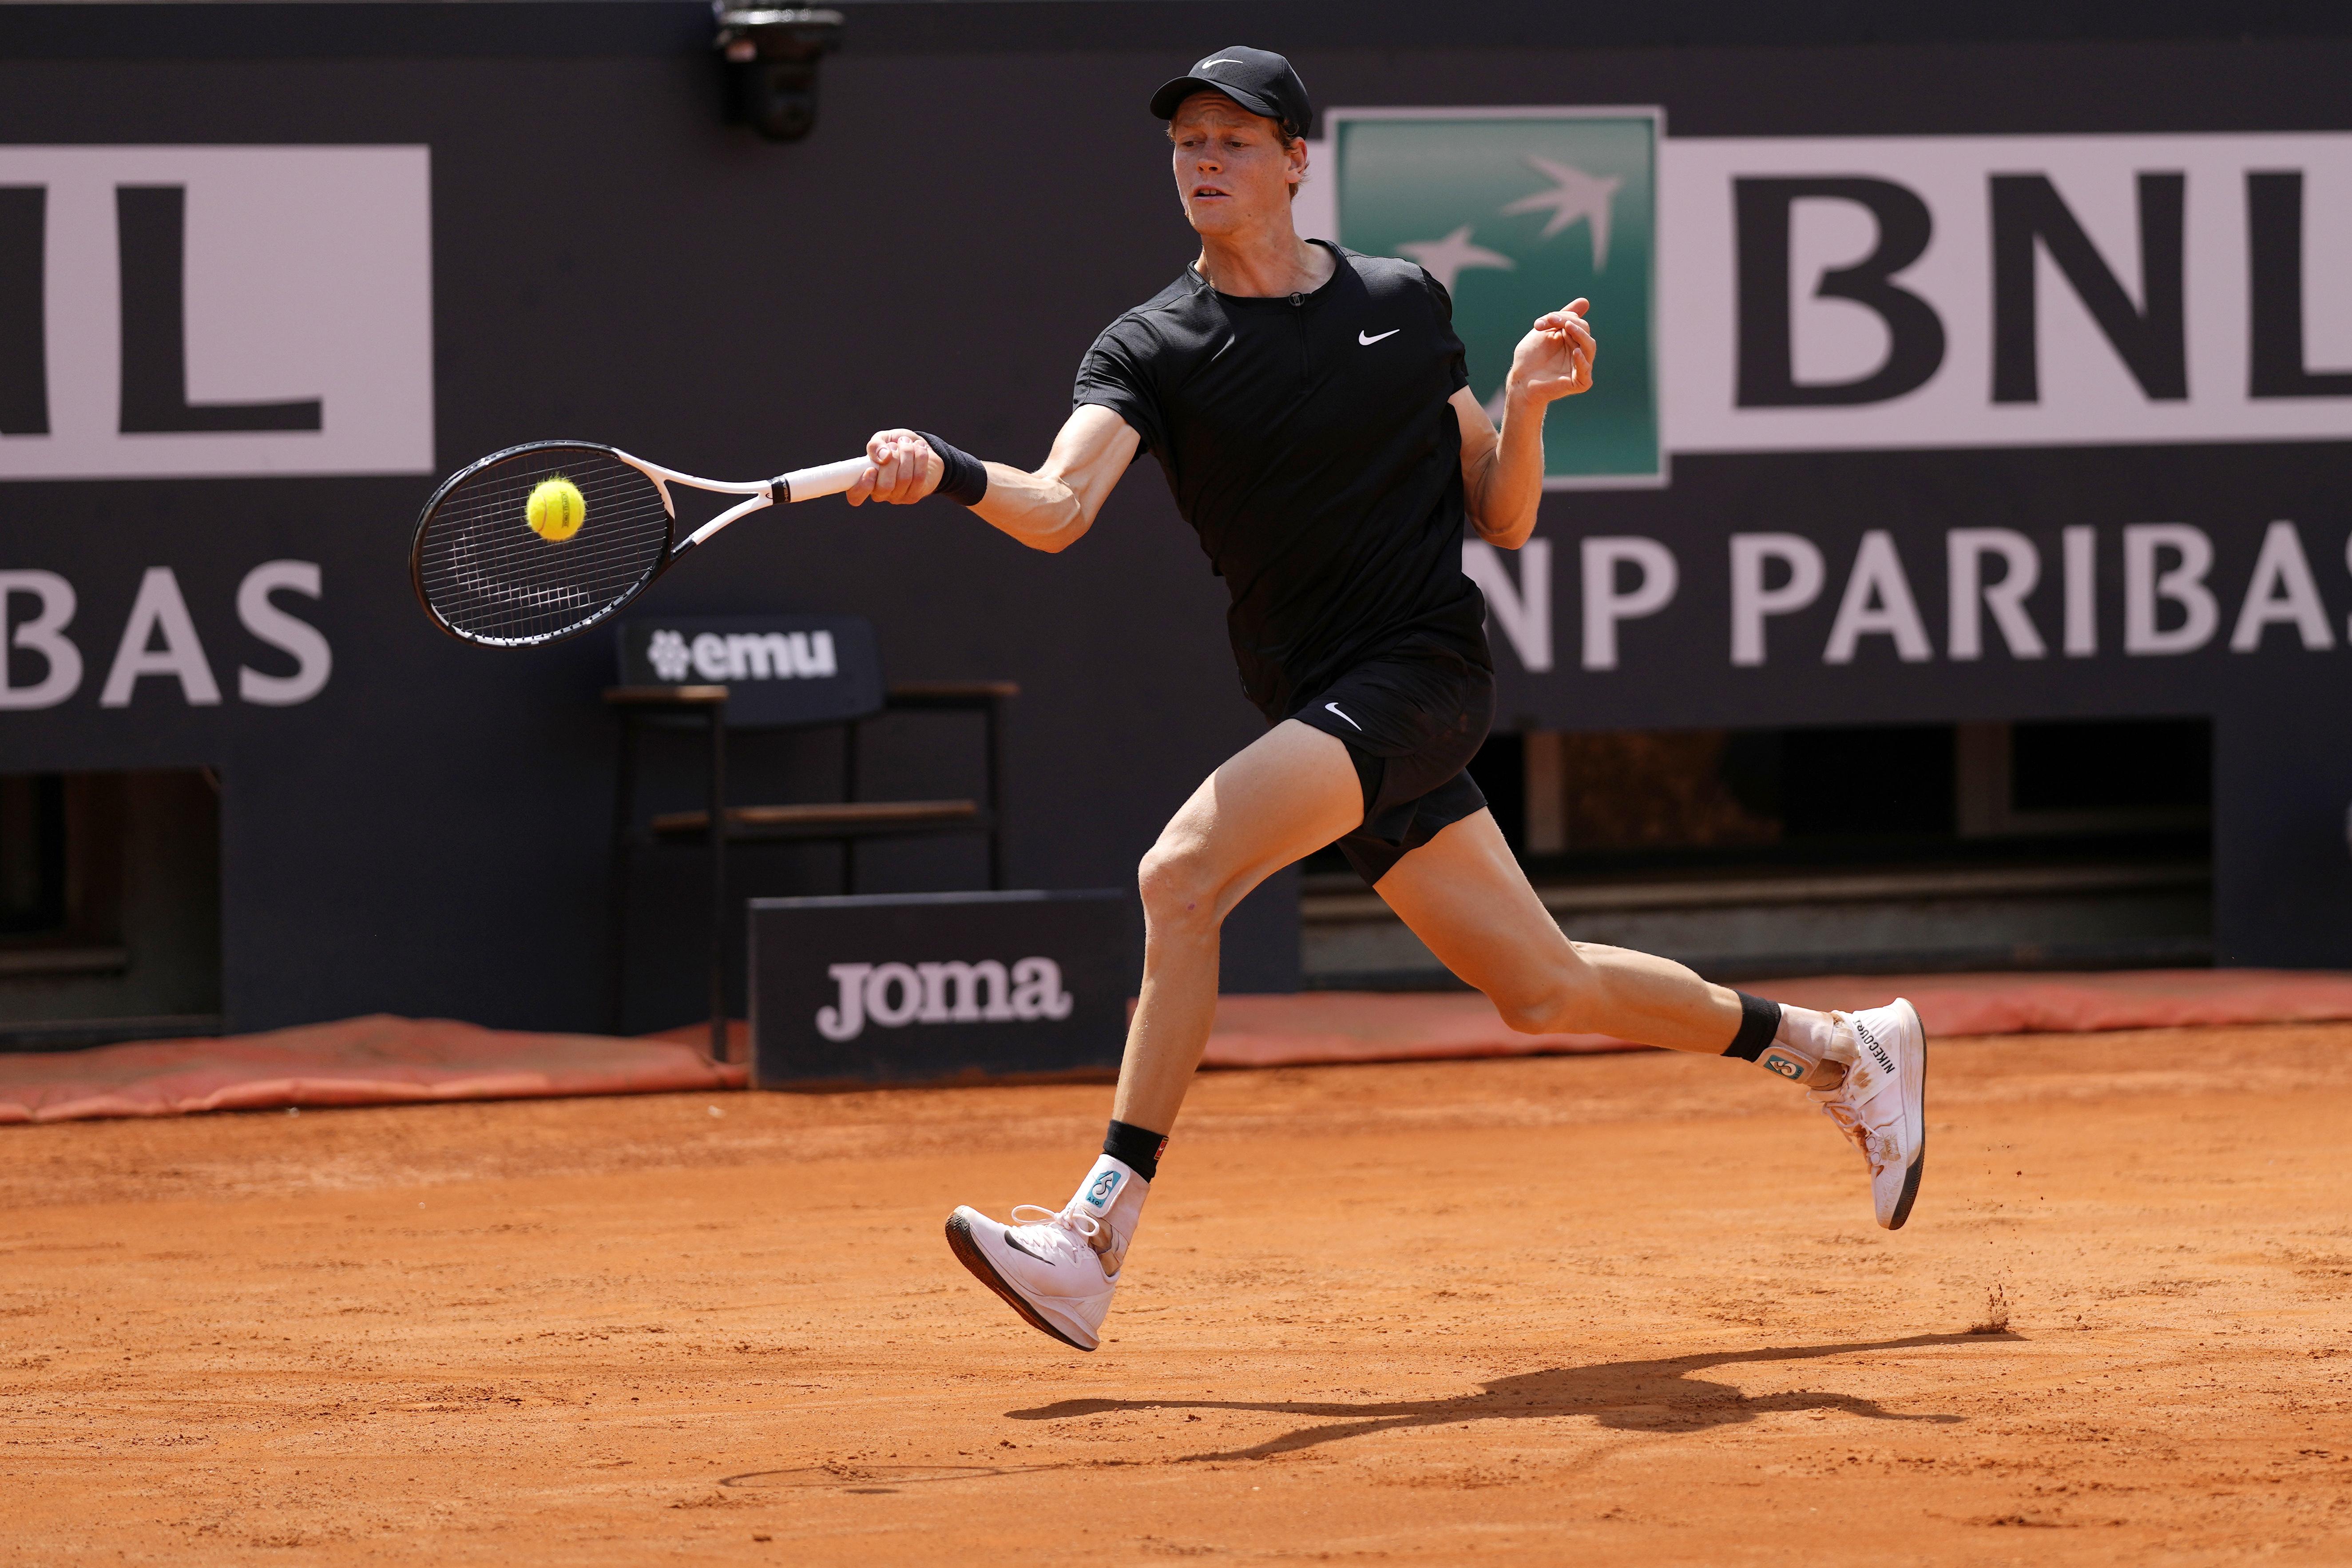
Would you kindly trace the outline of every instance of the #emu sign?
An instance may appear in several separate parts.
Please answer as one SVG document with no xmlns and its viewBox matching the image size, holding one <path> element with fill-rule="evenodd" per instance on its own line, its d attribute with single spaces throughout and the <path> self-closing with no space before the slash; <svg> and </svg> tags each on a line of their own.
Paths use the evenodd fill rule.
<svg viewBox="0 0 2352 1568">
<path fill-rule="evenodd" d="M 864 717 L 882 709 L 885 694 L 876 637 L 871 623 L 854 616 L 776 615 L 721 616 L 672 616 L 624 623 L 617 632 L 621 677 L 625 684 L 723 684 L 729 687 L 728 722 L 741 726 L 814 724 Z"/>
<path fill-rule="evenodd" d="M 754 1083 L 764 1088 L 834 1082 L 922 1081 L 998 1074 L 1062 1072 L 1117 1066 L 1138 964 L 1130 895 L 1108 889 L 1057 893 L 1030 891 L 752 900 L 751 905 L 751 1008 Z"/>
</svg>

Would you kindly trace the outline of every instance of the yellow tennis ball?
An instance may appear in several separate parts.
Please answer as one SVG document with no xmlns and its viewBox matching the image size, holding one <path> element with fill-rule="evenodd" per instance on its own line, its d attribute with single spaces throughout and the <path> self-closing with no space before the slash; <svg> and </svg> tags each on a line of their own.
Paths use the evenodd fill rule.
<svg viewBox="0 0 2352 1568">
<path fill-rule="evenodd" d="M 572 538 L 579 531 L 584 520 L 584 499 L 576 484 L 559 475 L 544 479 L 533 489 L 527 502 L 526 518 L 531 530 L 549 542 L 560 542 Z"/>
</svg>

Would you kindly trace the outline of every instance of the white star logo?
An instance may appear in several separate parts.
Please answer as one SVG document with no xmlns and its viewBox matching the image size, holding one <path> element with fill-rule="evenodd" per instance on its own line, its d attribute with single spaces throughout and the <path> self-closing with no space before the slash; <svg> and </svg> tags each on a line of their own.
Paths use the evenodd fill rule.
<svg viewBox="0 0 2352 1568">
<path fill-rule="evenodd" d="M 1471 226 L 1465 224 L 1441 239 L 1401 244 L 1398 250 L 1424 268 L 1450 294 L 1461 271 L 1471 268 L 1516 269 L 1512 258 L 1470 242 Z"/>
<path fill-rule="evenodd" d="M 1537 212 L 1550 213 L 1539 237 L 1547 239 L 1580 219 L 1590 223 L 1594 268 L 1605 270 L 1612 201 L 1622 182 L 1619 178 L 1596 176 L 1546 158 L 1529 154 L 1523 161 L 1554 183 L 1553 188 L 1523 197 L 1499 209 L 1506 215 Z"/>
</svg>

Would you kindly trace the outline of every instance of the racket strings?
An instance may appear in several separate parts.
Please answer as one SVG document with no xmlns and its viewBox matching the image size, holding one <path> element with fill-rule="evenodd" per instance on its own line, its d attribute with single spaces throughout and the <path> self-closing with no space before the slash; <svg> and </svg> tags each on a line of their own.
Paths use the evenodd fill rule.
<svg viewBox="0 0 2352 1568">
<path fill-rule="evenodd" d="M 671 536 L 671 521 L 658 489 L 642 471 L 595 447 L 531 449 L 488 464 L 460 479 L 439 500 L 421 532 L 416 554 L 417 580 L 429 605 L 451 629 L 475 640 L 510 646 L 551 640 L 591 623 L 633 595 L 664 563 Z M 529 498 L 538 484 L 557 476 L 578 487 L 585 503 L 581 531 L 567 541 L 549 541 L 531 530 L 526 518 Z"/>
</svg>

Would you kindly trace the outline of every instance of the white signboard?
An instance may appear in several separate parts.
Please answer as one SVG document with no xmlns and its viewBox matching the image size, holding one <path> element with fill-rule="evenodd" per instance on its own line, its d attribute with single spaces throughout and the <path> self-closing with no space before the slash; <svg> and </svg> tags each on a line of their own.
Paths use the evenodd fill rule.
<svg viewBox="0 0 2352 1568">
<path fill-rule="evenodd" d="M 0 146 L 0 479 L 415 473 L 435 469 L 429 150 L 423 146 Z"/>
<path fill-rule="evenodd" d="M 1690 452 L 2334 439 L 2352 437 L 2352 134 L 2269 134 L 1667 139 L 1662 150 L 1659 316 L 1665 445 Z"/>
</svg>

